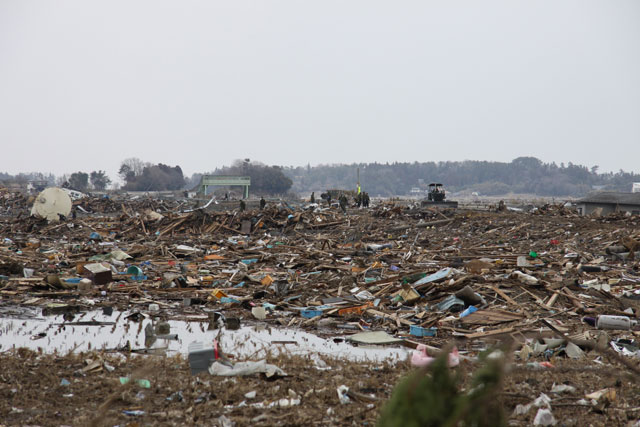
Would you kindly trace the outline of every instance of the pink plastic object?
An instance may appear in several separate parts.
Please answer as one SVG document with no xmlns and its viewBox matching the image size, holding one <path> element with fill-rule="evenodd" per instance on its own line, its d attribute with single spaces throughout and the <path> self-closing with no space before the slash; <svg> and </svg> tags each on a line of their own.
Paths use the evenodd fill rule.
<svg viewBox="0 0 640 427">
<path fill-rule="evenodd" d="M 411 359 L 411 365 L 419 367 L 424 367 L 429 365 L 436 359 L 427 354 L 427 348 L 424 344 L 419 344 L 416 349 L 413 353 Z M 454 367 L 459 365 L 459 354 L 458 350 L 455 346 L 451 352 L 448 356 L 448 367 Z"/>
<path fill-rule="evenodd" d="M 425 345 L 420 344 L 413 353 L 411 359 L 411 363 L 413 366 L 424 367 L 429 365 L 436 359 L 427 355 L 427 349 Z"/>
</svg>

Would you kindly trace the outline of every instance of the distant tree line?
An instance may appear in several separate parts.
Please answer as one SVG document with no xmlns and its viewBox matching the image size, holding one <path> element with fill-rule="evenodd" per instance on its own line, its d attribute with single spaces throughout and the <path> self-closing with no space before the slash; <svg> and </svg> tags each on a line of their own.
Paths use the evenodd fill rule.
<svg viewBox="0 0 640 427">
<path fill-rule="evenodd" d="M 89 174 L 84 172 L 76 172 L 71 174 L 68 178 L 63 180 L 61 184 L 62 188 L 68 188 L 83 192 L 92 189 L 98 191 L 104 191 L 111 183 L 111 179 L 106 175 L 105 171 L 100 170 L 98 171 L 93 171 Z"/>
<path fill-rule="evenodd" d="M 249 176 L 251 180 L 250 190 L 252 194 L 263 195 L 279 195 L 287 193 L 291 188 L 293 184 L 292 179 L 285 174 L 282 167 L 278 166 L 269 166 L 259 162 L 252 162 L 248 159 L 234 161 L 231 166 L 225 166 L 221 168 L 217 168 L 207 175 L 216 175 Z M 198 173 L 193 175 L 190 181 L 190 188 L 194 188 L 198 185 L 203 174 Z"/>
<path fill-rule="evenodd" d="M 640 175 L 621 171 L 614 173 L 598 173 L 598 166 L 589 167 L 571 164 L 544 163 L 535 157 L 519 157 L 509 163 L 501 162 L 477 161 L 448 162 L 378 163 L 339 165 L 326 165 L 284 168 L 283 172 L 293 180 L 294 184 L 292 190 L 299 193 L 336 188 L 345 189 L 352 189 L 356 187 L 357 179 L 357 169 L 360 168 L 360 180 L 362 187 L 372 195 L 383 196 L 408 195 L 412 187 L 425 186 L 432 182 L 441 182 L 450 191 L 460 191 L 477 192 L 484 195 L 531 194 L 546 196 L 581 196 L 598 187 L 604 190 L 629 192 L 633 182 L 640 182 Z"/>
<path fill-rule="evenodd" d="M 123 182 L 121 189 L 129 191 L 171 191 L 189 189 L 193 189 L 199 184 L 202 173 L 196 173 L 189 179 L 185 178 L 180 166 L 169 166 L 161 163 L 155 164 L 145 162 L 138 158 L 129 158 L 122 161 L 118 173 Z M 217 169 L 209 174 L 223 175 L 249 176 L 251 180 L 251 193 L 256 194 L 273 195 L 286 193 L 292 186 L 292 180 L 284 174 L 282 168 L 278 166 L 268 166 L 258 162 L 252 162 L 247 159 L 235 161 L 231 166 L 227 166 Z M 89 190 L 104 191 L 112 184 L 110 177 L 102 170 L 88 172 L 79 171 L 56 178 L 53 174 L 31 173 L 22 173 L 14 176 L 9 174 L 0 172 L 0 183 L 16 183 L 24 185 L 30 181 L 46 182 L 47 186 L 59 186 L 84 192 Z"/>
<path fill-rule="evenodd" d="M 181 167 L 179 166 L 172 167 L 161 163 L 155 164 L 146 163 L 136 158 L 131 158 L 123 161 L 119 170 L 119 175 L 125 183 L 122 189 L 132 191 L 146 191 L 179 190 L 185 187 L 185 181 Z"/>
<path fill-rule="evenodd" d="M 25 184 L 30 181 L 36 181 L 47 182 L 49 186 L 55 185 L 57 180 L 55 175 L 50 173 L 46 174 L 39 172 L 20 173 L 16 175 L 12 175 L 7 173 L 0 172 L 0 183 L 12 183 Z"/>
<path fill-rule="evenodd" d="M 171 167 L 163 164 L 152 164 L 144 162 L 136 158 L 131 158 L 123 161 L 119 170 L 119 175 L 125 183 L 123 190 L 140 191 L 147 191 L 195 189 L 200 182 L 203 173 L 195 173 L 188 179 L 184 177 L 180 166 Z M 290 190 L 293 183 L 291 179 L 284 174 L 281 167 L 265 165 L 259 162 L 252 162 L 248 159 L 234 161 L 232 165 L 216 169 L 208 174 L 215 175 L 249 176 L 251 180 L 251 193 L 269 195 L 283 194 Z"/>
<path fill-rule="evenodd" d="M 111 179 L 106 175 L 105 171 L 99 170 L 90 173 L 82 172 L 76 172 L 69 175 L 63 175 L 57 178 L 52 174 L 44 174 L 39 172 L 27 173 L 21 173 L 14 176 L 4 173 L 0 173 L 0 182 L 23 184 L 30 182 L 46 183 L 45 187 L 58 185 L 62 187 L 84 192 L 90 190 L 102 191 L 106 190 L 111 183 Z"/>
<path fill-rule="evenodd" d="M 640 174 L 631 173 L 621 170 L 615 173 L 598 173 L 598 166 L 589 167 L 572 164 L 545 163 L 534 157 L 518 157 L 509 163 L 481 161 L 446 162 L 380 163 L 294 167 L 269 166 L 247 159 L 235 161 L 232 165 L 216 169 L 208 174 L 246 176 L 251 177 L 251 194 L 270 195 L 284 194 L 290 191 L 301 193 L 331 189 L 356 189 L 358 168 L 363 190 L 374 196 L 396 196 L 409 195 L 412 187 L 424 188 L 431 182 L 441 182 L 450 192 L 476 192 L 482 195 L 528 194 L 546 196 L 582 196 L 594 189 L 629 192 L 633 182 L 640 182 Z M 148 163 L 136 158 L 128 158 L 121 163 L 119 174 L 124 183 L 121 189 L 133 191 L 151 191 L 193 189 L 199 184 L 202 173 L 193 174 L 190 179 L 184 177 L 181 167 Z M 0 182 L 13 182 L 25 184 L 29 181 L 41 181 L 51 185 L 60 185 L 80 191 L 94 190 L 103 191 L 111 186 L 111 180 L 103 170 L 88 172 L 79 171 L 56 178 L 53 174 L 33 173 L 22 173 L 14 176 L 0 172 Z"/>
</svg>

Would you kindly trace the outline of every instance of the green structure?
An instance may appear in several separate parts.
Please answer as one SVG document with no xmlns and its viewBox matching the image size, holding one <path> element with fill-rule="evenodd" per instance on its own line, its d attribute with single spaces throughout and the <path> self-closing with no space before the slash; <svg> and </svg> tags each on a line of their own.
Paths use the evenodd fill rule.
<svg viewBox="0 0 640 427">
<path fill-rule="evenodd" d="M 196 192 L 206 195 L 209 195 L 209 187 L 216 186 L 243 186 L 243 198 L 249 198 L 249 187 L 251 184 L 251 180 L 249 176 L 236 176 L 214 175 L 203 175 Z"/>
</svg>

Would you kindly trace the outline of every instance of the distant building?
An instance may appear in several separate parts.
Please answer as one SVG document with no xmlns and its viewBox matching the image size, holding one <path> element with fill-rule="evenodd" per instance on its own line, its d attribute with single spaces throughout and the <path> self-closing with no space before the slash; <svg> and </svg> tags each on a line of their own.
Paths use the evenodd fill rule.
<svg viewBox="0 0 640 427">
<path fill-rule="evenodd" d="M 576 202 L 578 212 L 582 215 L 589 215 L 593 214 L 600 215 L 606 215 L 617 212 L 627 212 L 636 215 L 640 215 L 640 192 L 633 193 L 613 192 L 599 192 L 592 193 L 581 199 Z"/>
<path fill-rule="evenodd" d="M 640 193 L 640 182 L 637 182 L 632 184 L 632 193 Z"/>
</svg>

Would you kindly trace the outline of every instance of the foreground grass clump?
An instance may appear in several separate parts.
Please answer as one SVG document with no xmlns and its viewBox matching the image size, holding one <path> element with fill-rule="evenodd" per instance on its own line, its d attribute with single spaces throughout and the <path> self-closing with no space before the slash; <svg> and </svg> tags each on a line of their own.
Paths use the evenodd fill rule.
<svg viewBox="0 0 640 427">
<path fill-rule="evenodd" d="M 506 426 L 506 421 L 499 395 L 502 385 L 503 371 L 502 366 L 504 362 L 503 358 L 494 359 L 482 358 L 481 365 L 473 375 L 469 392 L 461 392 L 461 381 L 459 373 L 453 373 L 447 366 L 447 356 L 444 351 L 429 368 L 416 370 L 400 381 L 389 400 L 383 409 L 378 423 L 379 427 L 403 426 L 408 427 L 445 426 Z"/>
</svg>

